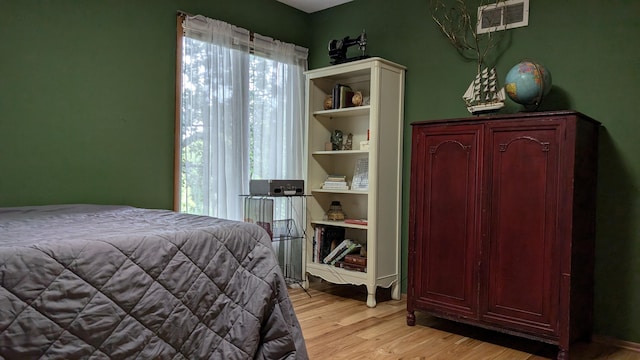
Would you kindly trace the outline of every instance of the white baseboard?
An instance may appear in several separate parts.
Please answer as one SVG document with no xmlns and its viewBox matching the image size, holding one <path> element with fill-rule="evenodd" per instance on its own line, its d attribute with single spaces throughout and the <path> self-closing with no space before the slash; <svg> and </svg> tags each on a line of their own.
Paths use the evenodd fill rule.
<svg viewBox="0 0 640 360">
<path fill-rule="evenodd" d="M 630 342 L 607 336 L 593 335 L 592 337 L 592 341 L 595 342 L 606 345 L 613 346 L 640 353 L 640 343 Z"/>
</svg>

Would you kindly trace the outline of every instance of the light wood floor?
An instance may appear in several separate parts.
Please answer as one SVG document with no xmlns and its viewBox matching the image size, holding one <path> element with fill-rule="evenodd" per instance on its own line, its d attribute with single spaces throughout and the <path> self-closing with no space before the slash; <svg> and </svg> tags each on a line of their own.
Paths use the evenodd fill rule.
<svg viewBox="0 0 640 360">
<path fill-rule="evenodd" d="M 406 300 L 392 300 L 387 289 L 378 290 L 378 305 L 374 309 L 366 306 L 366 291 L 364 287 L 330 285 L 323 283 L 313 283 L 307 293 L 299 287 L 292 287 L 289 292 L 306 341 L 307 349 L 311 360 L 337 359 L 364 360 L 380 359 L 389 360 L 444 360 L 448 359 L 461 360 L 491 359 L 496 360 L 531 360 L 554 359 L 556 350 L 554 346 L 436 318 L 417 312 L 416 327 L 406 326 Z M 596 343 L 577 343 L 571 350 L 571 360 L 640 360 L 640 353 Z"/>
</svg>

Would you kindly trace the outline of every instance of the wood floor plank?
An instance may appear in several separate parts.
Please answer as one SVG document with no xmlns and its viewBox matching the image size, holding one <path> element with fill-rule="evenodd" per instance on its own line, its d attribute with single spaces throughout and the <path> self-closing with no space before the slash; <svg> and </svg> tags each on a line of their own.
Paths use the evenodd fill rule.
<svg viewBox="0 0 640 360">
<path fill-rule="evenodd" d="M 323 283 L 313 283 L 307 293 L 298 287 L 290 288 L 289 294 L 302 329 L 310 360 L 467 360 L 549 360 L 555 357 L 556 347 L 551 345 L 436 318 L 416 311 L 416 326 L 406 326 L 406 299 L 391 300 L 389 294 L 377 296 L 377 307 L 371 308 L 366 307 L 366 289 L 347 285 L 335 285 Z M 640 353 L 597 343 L 577 343 L 571 350 L 571 360 L 640 360 Z"/>
</svg>

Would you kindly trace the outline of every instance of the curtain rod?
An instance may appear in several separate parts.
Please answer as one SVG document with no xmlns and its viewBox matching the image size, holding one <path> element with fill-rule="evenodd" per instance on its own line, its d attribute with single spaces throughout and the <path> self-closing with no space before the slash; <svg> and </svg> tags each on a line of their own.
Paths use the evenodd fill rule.
<svg viewBox="0 0 640 360">
<path fill-rule="evenodd" d="M 184 17 L 193 16 L 197 16 L 195 15 L 181 10 L 177 10 L 177 14 L 180 16 L 186 16 Z M 249 31 L 250 38 L 250 42 L 254 40 L 254 32 L 249 30 L 246 31 Z M 202 16 L 204 16 L 203 14 Z"/>
<path fill-rule="evenodd" d="M 197 16 L 187 12 L 181 10 L 177 10 L 177 14 L 180 16 L 186 16 L 184 17 L 191 16 Z M 250 41 L 253 42 L 255 38 L 255 32 L 248 30 L 246 31 L 249 31 Z M 307 50 L 309 49 L 293 44 L 297 48 L 301 48 Z"/>
</svg>

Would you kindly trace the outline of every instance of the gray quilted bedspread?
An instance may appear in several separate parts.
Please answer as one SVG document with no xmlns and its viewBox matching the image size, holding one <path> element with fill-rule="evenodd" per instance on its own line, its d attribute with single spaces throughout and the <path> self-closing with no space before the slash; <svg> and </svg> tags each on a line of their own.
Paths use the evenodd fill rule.
<svg viewBox="0 0 640 360">
<path fill-rule="evenodd" d="M 0 208 L 0 359 L 307 359 L 307 354 L 299 325 L 287 293 L 287 288 L 271 247 L 268 234 L 257 225 L 166 211 L 117 206 L 77 205 Z"/>
</svg>

